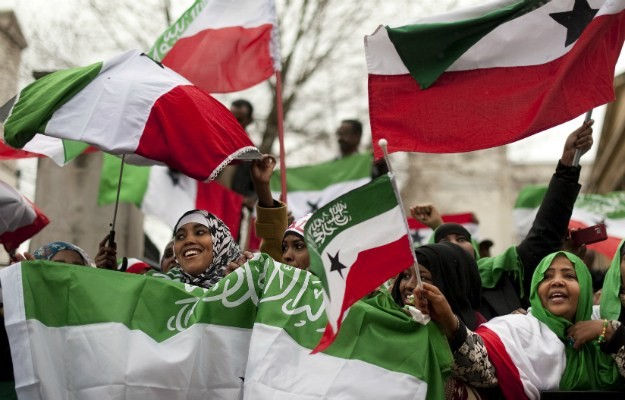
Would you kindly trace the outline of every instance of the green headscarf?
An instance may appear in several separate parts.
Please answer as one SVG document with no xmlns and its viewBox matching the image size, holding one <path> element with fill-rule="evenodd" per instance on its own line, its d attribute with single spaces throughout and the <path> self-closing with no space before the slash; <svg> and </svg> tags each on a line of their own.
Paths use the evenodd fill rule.
<svg viewBox="0 0 625 400">
<path fill-rule="evenodd" d="M 608 270 L 606 274 L 601 293 L 600 310 L 601 318 L 612 320 L 618 320 L 620 316 L 622 307 L 619 295 L 621 287 L 621 250 L 623 246 L 624 240 L 619 245 Z"/>
<path fill-rule="evenodd" d="M 560 382 L 560 390 L 604 390 L 621 387 L 623 382 L 613 359 L 599 350 L 599 346 L 595 341 L 584 344 L 580 350 L 576 350 L 569 344 L 566 338 L 566 330 L 573 324 L 566 319 L 555 315 L 544 308 L 538 294 L 538 286 L 544 279 L 544 274 L 557 256 L 563 255 L 573 264 L 580 287 L 580 291 L 575 318 L 575 322 L 590 320 L 592 309 L 593 299 L 591 275 L 582 260 L 568 252 L 560 251 L 549 255 L 543 259 L 537 267 L 532 278 L 530 296 L 531 314 L 550 328 L 565 344 L 566 367 Z"/>
</svg>

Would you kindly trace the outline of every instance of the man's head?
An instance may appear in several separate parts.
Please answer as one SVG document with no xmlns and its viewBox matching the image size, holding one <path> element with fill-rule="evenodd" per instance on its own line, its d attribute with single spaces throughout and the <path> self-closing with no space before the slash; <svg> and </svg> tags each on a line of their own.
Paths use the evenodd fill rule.
<svg viewBox="0 0 625 400">
<path fill-rule="evenodd" d="M 239 99 L 232 102 L 230 110 L 233 114 L 241 126 L 245 129 L 253 120 L 253 108 L 252 104 L 248 101 L 244 99 Z"/>
<path fill-rule="evenodd" d="M 357 153 L 362 134 L 362 124 L 357 120 L 343 120 L 336 133 L 342 157 Z"/>
</svg>

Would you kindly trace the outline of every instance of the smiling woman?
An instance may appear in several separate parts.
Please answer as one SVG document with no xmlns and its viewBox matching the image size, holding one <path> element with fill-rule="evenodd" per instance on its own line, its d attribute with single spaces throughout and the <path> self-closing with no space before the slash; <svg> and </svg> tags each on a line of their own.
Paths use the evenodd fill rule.
<svg viewBox="0 0 625 400">
<path fill-rule="evenodd" d="M 229 262 L 236 260 L 241 256 L 241 251 L 224 222 L 205 210 L 192 210 L 185 213 L 177 222 L 174 229 L 173 250 L 178 264 L 172 267 L 166 274 L 156 273 L 151 274 L 157 277 L 163 277 L 202 287 L 209 288 L 219 281 L 226 274 L 225 270 Z"/>
</svg>

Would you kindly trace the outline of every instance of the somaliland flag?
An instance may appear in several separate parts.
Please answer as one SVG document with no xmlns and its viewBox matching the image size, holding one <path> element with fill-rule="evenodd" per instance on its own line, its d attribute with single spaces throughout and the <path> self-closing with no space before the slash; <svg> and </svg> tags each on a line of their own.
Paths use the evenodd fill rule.
<svg viewBox="0 0 625 400">
<path fill-rule="evenodd" d="M 582 229 L 600 223 L 605 223 L 608 236 L 607 240 L 588 245 L 588 249 L 593 249 L 605 255 L 608 259 L 612 259 L 620 242 L 625 236 L 625 192 L 613 192 L 605 194 L 579 194 L 574 206 L 568 228 L 577 228 Z M 513 212 L 517 235 L 520 241 L 526 236 L 530 229 L 539 207 L 547 190 L 547 186 L 525 186 L 518 195 Z"/>
<path fill-rule="evenodd" d="M 357 154 L 339 159 L 317 164 L 292 168 L 287 169 L 287 201 L 288 207 L 296 219 L 315 211 L 341 195 L 346 193 L 371 181 L 372 154 Z M 279 170 L 273 174 L 270 184 L 274 198 L 279 198 L 281 189 Z"/>
<path fill-rule="evenodd" d="M 124 166 L 120 195 L 120 201 L 134 204 L 144 212 L 161 220 L 173 229 L 179 218 L 186 212 L 193 209 L 205 209 L 220 218 L 229 228 L 233 236 L 237 241 L 240 228 L 243 197 L 237 193 L 226 188 L 215 181 L 206 183 L 197 181 L 167 167 L 158 166 L 146 167 L 130 165 Z M 121 159 L 105 153 L 100 179 L 98 198 L 98 205 L 115 204 L 121 164 Z"/>
<path fill-rule="evenodd" d="M 17 264 L 0 272 L 4 296 L 5 318 L 15 370 L 16 388 L 20 398 L 39 399 L 75 398 L 86 399 L 253 399 L 257 400 L 326 399 L 357 400 L 365 398 L 424 399 L 438 400 L 444 397 L 444 379 L 453 364 L 453 359 L 445 338 L 436 325 L 419 326 L 383 293 L 354 305 L 335 344 L 322 354 L 310 355 L 310 350 L 318 340 L 326 323 L 320 281 L 308 272 L 277 263 L 265 255 L 258 255 L 244 266 L 231 273 L 209 290 L 158 278 L 39 261 Z M 380 337 L 384 338 L 384 346 L 380 346 Z"/>
<path fill-rule="evenodd" d="M 96 150 L 85 143 L 69 140 L 61 140 L 41 135 L 36 135 L 33 139 L 24 146 L 22 151 L 9 146 L 0 141 L 0 160 L 8 160 L 28 158 L 41 157 L 45 156 L 53 160 L 57 165 L 62 166 L 75 158 L 79 155 L 92 152 Z"/>
<path fill-rule="evenodd" d="M 15 251 L 20 244 L 34 236 L 46 226 L 49 222 L 47 216 L 31 202 L 7 183 L 0 181 L 0 241 L 7 252 Z"/>
<path fill-rule="evenodd" d="M 614 99 L 613 84 L 614 68 L 625 37 L 625 0 L 557 0 L 502 0 L 490 4 L 418 21 L 410 25 L 398 27 L 381 27 L 365 39 L 366 55 L 369 74 L 369 104 L 373 141 L 386 137 L 389 141 L 389 152 L 406 151 L 439 153 L 472 151 L 511 143 L 569 120 L 591 109 Z M 376 159 L 383 155 L 376 147 Z"/>
<path fill-rule="evenodd" d="M 415 263 L 415 257 L 412 251 L 406 218 L 393 190 L 389 175 L 385 175 L 336 199 L 315 212 L 306 223 L 305 237 L 310 257 L 310 271 L 320 278 L 324 288 L 324 298 L 327 304 L 328 324 L 321 342 L 315 351 L 322 351 L 332 343 L 339 329 L 346 310 L 359 299 L 372 292 L 389 279 L 395 276 Z"/>
<path fill-rule="evenodd" d="M 472 238 L 476 239 L 478 235 L 478 221 L 473 213 L 462 213 L 458 214 L 452 214 L 442 215 L 441 217 L 444 223 L 456 223 L 461 225 L 468 230 L 472 237 Z M 424 224 L 409 216 L 407 219 L 410 233 L 412 237 L 412 241 L 414 246 L 422 245 L 427 243 L 433 233 L 432 229 Z"/>
<path fill-rule="evenodd" d="M 169 67 L 185 77 L 199 87 L 211 93 L 226 93 L 242 90 L 264 81 L 281 68 L 279 35 L 274 0 L 197 0 L 179 19 L 160 36 L 149 53 L 151 57 Z"/>
<path fill-rule="evenodd" d="M 106 62 L 56 72 L 39 79 L 21 91 L 5 123 L 5 141 L 14 148 L 23 148 L 40 133 L 51 138 L 72 140 L 87 143 L 103 151 L 118 155 L 127 154 L 126 161 L 130 163 L 165 164 L 201 181 L 213 179 L 232 159 L 259 154 L 246 133 L 227 109 L 212 97 L 173 71 L 160 65 L 137 51 L 128 51 Z"/>
</svg>

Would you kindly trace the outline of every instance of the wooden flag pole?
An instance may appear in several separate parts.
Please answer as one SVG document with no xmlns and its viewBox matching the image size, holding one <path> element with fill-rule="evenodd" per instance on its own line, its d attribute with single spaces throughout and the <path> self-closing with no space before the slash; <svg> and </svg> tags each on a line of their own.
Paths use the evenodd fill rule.
<svg viewBox="0 0 625 400">
<path fill-rule="evenodd" d="M 578 149 L 577 148 L 574 155 L 573 166 L 579 166 L 579 164 L 581 156 L 581 151 Z M 590 109 L 586 114 L 585 118 L 584 123 L 586 123 L 591 120 L 593 109 Z"/>
<path fill-rule="evenodd" d="M 282 80 L 281 71 L 277 70 L 276 73 L 276 92 L 277 114 L 277 119 L 278 135 L 280 151 L 280 167 L 281 191 L 280 200 L 286 204 L 287 200 L 287 185 L 285 155 L 283 117 L 282 85 Z"/>
<path fill-rule="evenodd" d="M 389 170 L 389 177 L 395 194 L 402 213 L 405 227 L 408 234 L 408 237 L 411 249 L 412 251 L 414 248 L 414 243 L 410 231 L 405 213 L 403 202 L 400 195 L 393 170 L 392 165 L 390 161 L 388 153 L 387 148 L 388 143 L 386 139 L 380 139 L 378 143 L 384 154 L 384 158 Z M 421 290 L 423 289 L 419 271 L 418 268 L 418 261 L 415 254 L 413 250 L 412 252 L 414 260 L 413 267 L 414 267 L 417 284 L 417 287 Z"/>
</svg>

